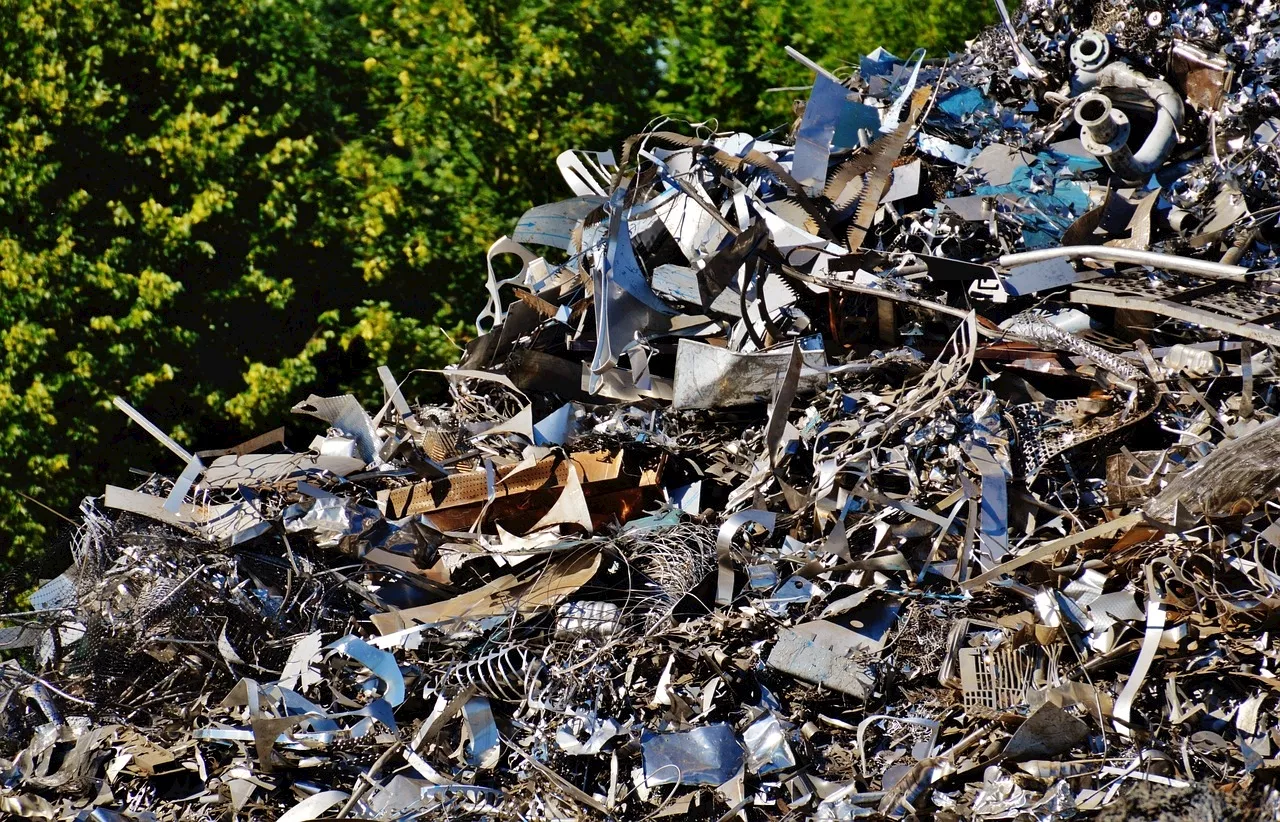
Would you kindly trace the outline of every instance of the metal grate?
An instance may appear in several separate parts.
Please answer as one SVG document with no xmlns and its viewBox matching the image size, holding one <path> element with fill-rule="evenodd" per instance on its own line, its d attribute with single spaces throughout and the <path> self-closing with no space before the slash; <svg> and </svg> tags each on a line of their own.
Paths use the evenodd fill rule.
<svg viewBox="0 0 1280 822">
<path fill-rule="evenodd" d="M 1016 648 L 1003 645 L 993 650 L 986 648 L 964 648 L 959 651 L 959 663 L 964 705 L 969 712 L 978 715 L 1004 712 L 1024 704 L 1035 677 L 1037 669 L 1041 668 L 1045 658 L 1036 646 L 1023 646 Z"/>
</svg>

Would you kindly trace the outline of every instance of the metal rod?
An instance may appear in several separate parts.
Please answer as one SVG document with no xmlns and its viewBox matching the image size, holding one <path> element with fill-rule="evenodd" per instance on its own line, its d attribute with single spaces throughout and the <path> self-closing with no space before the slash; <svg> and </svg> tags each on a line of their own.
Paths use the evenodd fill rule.
<svg viewBox="0 0 1280 822">
<path fill-rule="evenodd" d="M 74 526 L 79 527 L 80 523 L 74 520 L 40 501 L 29 496 L 21 491 L 15 491 L 19 496 L 60 518 Z"/>
<path fill-rule="evenodd" d="M 132 406 L 120 396 L 114 396 L 112 400 L 113 404 L 158 441 L 186 463 L 190 463 L 195 457 Z"/>
<path fill-rule="evenodd" d="M 29 680 L 42 686 L 54 694 L 70 701 L 80 704 L 93 707 L 95 703 L 87 700 L 76 697 L 54 686 L 45 680 L 21 668 L 0 668 L 0 677 L 10 674 L 15 674 L 25 677 Z"/>
<path fill-rule="evenodd" d="M 367 773 L 361 774 L 353 786 L 352 791 L 339 813 L 339 817 L 345 818 L 349 815 L 357 803 L 370 788 L 376 786 L 373 780 L 378 777 L 389 760 L 404 747 L 403 741 L 397 741 L 385 750 L 381 755 L 372 765 Z"/>
<path fill-rule="evenodd" d="M 841 82 L 835 75 L 791 46 L 789 45 L 784 47 L 784 52 L 793 59 L 818 74 L 826 77 L 837 84 Z"/>
<path fill-rule="evenodd" d="M 999 265 L 1006 268 L 1063 258 L 1069 259 L 1090 258 L 1104 261 L 1129 263 L 1188 273 L 1211 279 L 1244 283 L 1249 281 L 1249 271 L 1246 267 L 1153 252 L 1093 245 L 1079 245 L 1053 248 L 1003 255 L 998 260 Z"/>
</svg>

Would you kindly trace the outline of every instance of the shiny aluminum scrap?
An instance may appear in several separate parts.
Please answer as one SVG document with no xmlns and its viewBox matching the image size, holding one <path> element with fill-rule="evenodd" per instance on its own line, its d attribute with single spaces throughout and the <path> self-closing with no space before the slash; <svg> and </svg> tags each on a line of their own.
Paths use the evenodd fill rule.
<svg viewBox="0 0 1280 822">
<path fill-rule="evenodd" d="M 228 449 L 190 452 L 165 433 L 177 410 L 116 405 L 177 461 L 135 486 L 114 485 L 84 503 L 67 570 L 10 596 L 0 637 L 0 814 L 40 820 L 586 819 L 1231 819 L 1280 818 L 1280 649 L 1273 640 L 1280 597 L 1280 394 L 1276 390 L 1280 290 L 1274 242 L 1280 205 L 1280 11 L 1271 0 L 1182 4 L 1026 0 L 958 54 L 894 56 L 881 48 L 850 66 L 824 66 L 789 48 L 815 79 L 795 121 L 758 136 L 666 121 L 608 151 L 567 151 L 556 159 L 570 198 L 531 209 L 489 251 L 485 309 L 458 364 L 404 377 L 379 367 L 383 397 L 309 396 L 293 409 L 316 436 L 299 451 L 280 429 Z M 450 401 L 430 406 L 413 397 L 444 387 Z"/>
</svg>

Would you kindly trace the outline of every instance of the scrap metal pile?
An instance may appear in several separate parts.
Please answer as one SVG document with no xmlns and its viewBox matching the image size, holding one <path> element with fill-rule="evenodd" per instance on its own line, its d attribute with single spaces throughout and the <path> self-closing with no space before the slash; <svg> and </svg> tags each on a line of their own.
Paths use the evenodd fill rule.
<svg viewBox="0 0 1280 822">
<path fill-rule="evenodd" d="M 307 450 L 286 449 L 282 429 L 230 450 L 190 453 L 121 399 L 118 405 L 186 467 L 85 501 L 71 566 L 6 613 L 0 695 L 0 811 L 9 818 L 121 820 L 502 819 L 996 819 L 1276 817 L 1280 742 L 1280 398 L 1275 379 L 1280 320 L 1275 218 L 1280 212 L 1280 8 L 1270 0 L 1174 4 L 1032 1 L 949 60 L 875 52 L 851 67 L 810 66 L 817 78 L 796 122 L 759 137 L 667 121 L 607 152 L 566 152 L 557 161 L 574 198 L 530 210 L 489 252 L 488 305 L 459 364 L 441 372 L 381 373 L 385 397 L 310 397 L 293 410 L 324 422 Z M 411 400 L 444 384 L 452 402 L 427 406 Z"/>
</svg>

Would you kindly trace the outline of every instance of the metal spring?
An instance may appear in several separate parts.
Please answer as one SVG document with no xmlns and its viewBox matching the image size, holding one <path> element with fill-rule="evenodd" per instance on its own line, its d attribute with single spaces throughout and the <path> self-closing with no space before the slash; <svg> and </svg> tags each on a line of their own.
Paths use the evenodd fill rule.
<svg viewBox="0 0 1280 822">
<path fill-rule="evenodd" d="M 511 646 L 467 663 L 453 670 L 450 678 L 460 687 L 474 685 L 479 693 L 490 698 L 515 702 L 522 701 L 525 696 L 526 678 L 532 668 L 541 666 L 540 659 L 523 649 Z"/>
</svg>

